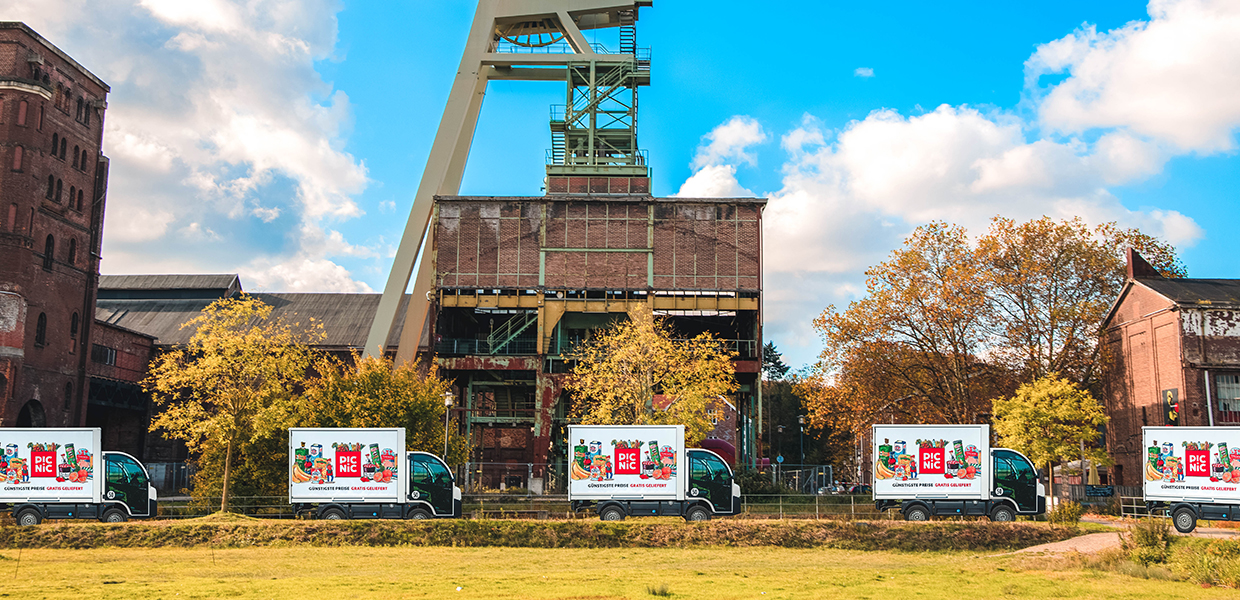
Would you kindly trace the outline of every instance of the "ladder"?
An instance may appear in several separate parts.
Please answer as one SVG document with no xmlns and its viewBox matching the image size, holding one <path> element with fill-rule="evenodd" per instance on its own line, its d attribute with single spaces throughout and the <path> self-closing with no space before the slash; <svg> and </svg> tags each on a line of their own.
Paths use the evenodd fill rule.
<svg viewBox="0 0 1240 600">
<path fill-rule="evenodd" d="M 636 38 L 635 11 L 630 10 L 619 12 L 620 28 L 620 54 L 636 55 Z"/>
</svg>

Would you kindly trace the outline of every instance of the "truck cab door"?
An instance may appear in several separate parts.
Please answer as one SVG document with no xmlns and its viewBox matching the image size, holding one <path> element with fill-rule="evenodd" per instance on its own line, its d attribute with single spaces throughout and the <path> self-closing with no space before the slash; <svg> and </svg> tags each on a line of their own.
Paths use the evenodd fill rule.
<svg viewBox="0 0 1240 600">
<path fill-rule="evenodd" d="M 410 477 L 408 500 L 424 501 L 430 504 L 436 516 L 454 515 L 454 479 L 447 467 L 437 458 L 431 455 L 414 453 L 409 455 Z"/>
<path fill-rule="evenodd" d="M 995 496 L 1011 498 L 1016 503 L 1018 512 L 1030 514 L 1038 512 L 1038 481 L 1035 469 L 1024 456 L 1010 450 L 998 449 L 992 452 L 994 467 L 994 490 L 992 490 Z"/>
<path fill-rule="evenodd" d="M 706 499 L 710 504 L 716 514 L 733 514 L 732 489 L 733 478 L 731 471 L 722 460 L 711 452 L 688 451 L 690 465 L 688 497 Z"/>
<path fill-rule="evenodd" d="M 119 502 L 128 507 L 131 516 L 150 516 L 150 491 L 149 478 L 144 468 L 131 457 L 117 453 L 105 453 L 104 457 L 106 473 L 103 500 L 107 502 Z"/>
</svg>

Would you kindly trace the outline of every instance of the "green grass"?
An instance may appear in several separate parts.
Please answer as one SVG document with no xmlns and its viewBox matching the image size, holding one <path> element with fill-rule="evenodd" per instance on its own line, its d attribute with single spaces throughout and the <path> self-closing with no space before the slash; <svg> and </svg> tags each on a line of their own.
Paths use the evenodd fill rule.
<svg viewBox="0 0 1240 600">
<path fill-rule="evenodd" d="M 649 599 L 658 597 L 727 599 L 744 598 L 970 599 L 1009 598 L 1234 598 L 1235 590 L 1204 589 L 1192 583 L 1137 579 L 1119 573 L 1069 569 L 1050 562 L 1043 566 L 1027 558 L 954 552 L 926 553 L 866 552 L 820 549 L 751 548 L 639 549 L 418 548 L 322 547 L 211 549 L 211 547 L 150 549 L 23 550 L 18 561 L 15 551 L 5 550 L 0 565 L 0 597 L 21 598 L 264 598 L 502 598 Z"/>
</svg>

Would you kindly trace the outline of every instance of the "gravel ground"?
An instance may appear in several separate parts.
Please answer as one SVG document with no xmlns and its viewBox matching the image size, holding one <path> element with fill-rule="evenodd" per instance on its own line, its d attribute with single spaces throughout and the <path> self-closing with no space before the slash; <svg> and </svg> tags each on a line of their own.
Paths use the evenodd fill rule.
<svg viewBox="0 0 1240 600">
<path fill-rule="evenodd" d="M 1082 553 L 1093 553 L 1120 546 L 1118 532 L 1105 532 L 1088 534 L 1057 542 L 1030 547 L 1018 551 L 1015 553 L 1045 553 L 1054 554 L 1075 552 Z"/>
</svg>

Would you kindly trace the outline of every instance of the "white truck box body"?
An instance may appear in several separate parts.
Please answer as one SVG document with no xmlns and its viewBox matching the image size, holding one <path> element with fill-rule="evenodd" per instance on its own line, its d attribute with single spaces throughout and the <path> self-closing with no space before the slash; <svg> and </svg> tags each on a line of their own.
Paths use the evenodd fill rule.
<svg viewBox="0 0 1240 600">
<path fill-rule="evenodd" d="M 872 430 L 872 469 L 874 499 L 920 499 L 985 500 L 990 498 L 992 470 L 990 463 L 989 425 L 873 425 Z M 886 458 L 886 467 L 878 464 Z"/>
<path fill-rule="evenodd" d="M 612 500 L 685 501 L 685 482 L 688 478 L 683 425 L 569 425 L 568 433 L 570 455 L 568 492 L 570 500 Z M 658 462 L 651 450 L 652 442 L 657 450 Z"/>
<path fill-rule="evenodd" d="M 293 428 L 289 430 L 289 503 L 402 503 L 408 475 L 404 428 Z M 390 473 L 390 481 L 382 474 L 385 470 Z"/>
<path fill-rule="evenodd" d="M 1181 501 L 1220 504 L 1240 504 L 1240 428 L 1221 427 L 1144 427 L 1142 453 L 1144 457 L 1141 468 L 1145 501 L 1173 502 Z"/>
<path fill-rule="evenodd" d="M 44 502 L 101 503 L 105 469 L 102 465 L 100 428 L 0 428 L 0 447 L 3 451 L 0 463 L 0 503 Z M 73 457 L 66 455 L 71 450 Z"/>
</svg>

